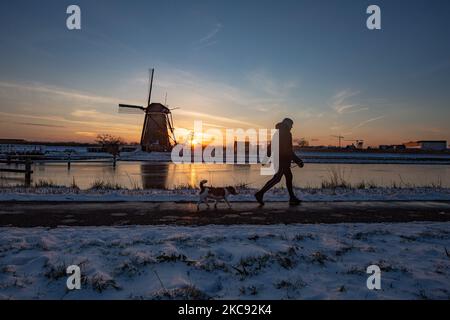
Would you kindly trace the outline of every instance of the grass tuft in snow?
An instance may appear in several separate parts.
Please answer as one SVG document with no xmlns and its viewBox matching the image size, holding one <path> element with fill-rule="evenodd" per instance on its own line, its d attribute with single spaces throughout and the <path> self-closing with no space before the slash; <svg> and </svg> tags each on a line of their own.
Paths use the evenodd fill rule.
<svg viewBox="0 0 450 320">
<path fill-rule="evenodd" d="M 100 180 L 95 180 L 91 185 L 90 190 L 125 190 L 127 189 L 123 186 L 117 183 L 113 183 L 108 181 Z"/>
<path fill-rule="evenodd" d="M 37 188 L 64 188 L 64 186 L 60 185 L 59 185 L 51 180 L 40 180 L 34 184 L 34 187 Z"/>
<path fill-rule="evenodd" d="M 71 182 L 70 188 L 76 190 L 80 190 L 79 186 L 76 184 L 75 177 L 73 177 L 72 184 Z"/>
<path fill-rule="evenodd" d="M 152 299 L 157 300 L 209 300 L 210 298 L 206 293 L 202 291 L 194 285 L 187 285 L 182 287 L 173 289 L 163 289 L 153 294 Z"/>
<path fill-rule="evenodd" d="M 311 255 L 310 260 L 313 263 L 317 263 L 320 265 L 325 265 L 325 262 L 328 261 L 334 261 L 334 260 L 325 254 L 319 251 L 315 252 Z"/>
<path fill-rule="evenodd" d="M 105 273 L 99 271 L 90 277 L 87 278 L 86 281 L 91 284 L 92 288 L 96 291 L 100 293 L 110 288 L 117 289 L 115 290 L 120 290 L 120 288 L 117 284 L 115 280 L 109 275 Z"/>
<path fill-rule="evenodd" d="M 337 168 L 332 167 L 328 172 L 329 176 L 327 180 L 322 181 L 321 187 L 326 189 L 347 188 L 352 188 L 351 184 L 346 180 L 346 173 L 345 169 L 338 170 Z"/>
</svg>

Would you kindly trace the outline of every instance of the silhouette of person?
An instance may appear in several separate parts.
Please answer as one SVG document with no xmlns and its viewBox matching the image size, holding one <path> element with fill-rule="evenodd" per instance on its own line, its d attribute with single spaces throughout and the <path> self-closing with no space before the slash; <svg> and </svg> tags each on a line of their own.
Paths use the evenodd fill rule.
<svg viewBox="0 0 450 320">
<path fill-rule="evenodd" d="M 293 177 L 291 169 L 291 162 L 293 161 L 300 167 L 304 167 L 303 161 L 294 153 L 292 145 L 292 137 L 291 130 L 293 126 L 293 121 L 287 117 L 282 122 L 277 124 L 275 128 L 279 130 L 279 169 L 272 179 L 268 181 L 264 187 L 254 195 L 256 199 L 261 205 L 265 205 L 263 200 L 264 194 L 274 186 L 279 183 L 284 175 L 286 180 L 286 184 L 290 197 L 289 205 L 299 205 L 301 202 L 296 196 L 293 191 L 292 181 Z"/>
</svg>

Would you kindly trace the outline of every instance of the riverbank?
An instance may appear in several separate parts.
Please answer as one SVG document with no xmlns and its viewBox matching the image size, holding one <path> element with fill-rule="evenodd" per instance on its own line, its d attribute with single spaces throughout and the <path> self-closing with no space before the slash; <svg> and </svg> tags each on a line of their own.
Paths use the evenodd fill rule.
<svg viewBox="0 0 450 320">
<path fill-rule="evenodd" d="M 450 164 L 450 152 L 435 152 L 415 151 L 411 150 L 402 152 L 389 152 L 381 150 L 310 150 L 304 149 L 295 151 L 298 156 L 303 159 L 305 163 L 353 164 L 430 164 L 443 165 Z M 50 163 L 67 162 L 69 158 L 68 150 L 71 150 L 70 157 L 70 162 L 105 162 L 112 161 L 112 155 L 102 152 L 90 152 L 87 148 L 79 147 L 50 147 L 43 155 L 33 157 L 36 163 Z M 118 158 L 119 161 L 142 161 L 149 162 L 172 163 L 171 152 L 145 152 L 138 150 L 131 152 L 122 152 Z M 0 154 L 0 159 L 7 159 L 7 154 Z M 253 163 L 257 163 L 257 158 L 253 158 Z"/>
<path fill-rule="evenodd" d="M 174 190 L 158 189 L 133 190 L 125 189 L 114 190 L 113 186 L 103 185 L 96 189 L 81 190 L 77 188 L 44 186 L 32 188 L 18 187 L 0 187 L 0 201 L 63 202 L 194 202 L 198 201 L 198 189 L 180 187 Z M 295 188 L 295 192 L 304 202 L 370 201 L 450 201 L 450 188 L 438 187 L 390 188 L 376 187 L 367 187 L 308 188 Z M 254 202 L 254 193 L 258 190 L 250 188 L 238 188 L 239 195 L 229 197 L 231 202 Z M 270 191 L 266 194 L 265 201 L 270 202 L 286 202 L 288 198 L 287 191 L 281 187 Z"/>
</svg>

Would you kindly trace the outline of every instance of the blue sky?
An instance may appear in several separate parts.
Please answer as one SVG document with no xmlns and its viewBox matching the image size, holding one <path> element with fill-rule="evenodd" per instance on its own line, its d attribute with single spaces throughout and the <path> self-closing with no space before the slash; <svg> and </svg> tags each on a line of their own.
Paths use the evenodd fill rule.
<svg viewBox="0 0 450 320">
<path fill-rule="evenodd" d="M 342 134 L 349 139 L 364 139 L 367 144 L 396 143 L 420 139 L 450 139 L 449 119 L 450 83 L 450 2 L 443 0 L 425 1 L 379 0 L 299 1 L 238 0 L 208 1 L 127 1 L 117 0 L 75 1 L 48 0 L 40 1 L 5 1 L 0 2 L 1 44 L 0 63 L 0 138 L 92 141 L 97 133 L 112 133 L 135 141 L 139 140 L 143 116 L 118 114 L 116 105 L 121 102 L 145 104 L 148 87 L 148 68 L 156 67 L 154 101 L 163 101 L 167 91 L 169 106 L 182 108 L 174 111 L 175 125 L 182 128 L 192 128 L 194 119 L 200 119 L 214 127 L 252 127 L 271 128 L 275 122 L 289 115 L 295 122 L 294 136 L 307 138 L 314 144 L 336 144 L 332 135 Z M 66 7 L 71 4 L 80 5 L 82 13 L 82 31 L 69 31 L 66 27 Z M 366 8 L 371 4 L 379 5 L 382 12 L 382 30 L 371 31 L 366 28 Z"/>
</svg>

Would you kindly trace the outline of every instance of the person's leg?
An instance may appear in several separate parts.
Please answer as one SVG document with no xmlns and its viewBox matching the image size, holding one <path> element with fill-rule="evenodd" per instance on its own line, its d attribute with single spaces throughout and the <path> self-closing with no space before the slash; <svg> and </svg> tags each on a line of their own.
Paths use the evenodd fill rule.
<svg viewBox="0 0 450 320">
<path fill-rule="evenodd" d="M 261 190 L 256 193 L 258 194 L 263 195 L 274 186 L 281 181 L 283 174 L 283 172 L 280 167 L 280 170 L 274 175 L 272 179 L 269 180 Z"/>
<path fill-rule="evenodd" d="M 263 198 L 265 193 L 269 190 L 274 186 L 280 182 L 284 174 L 285 169 L 287 164 L 290 169 L 290 161 L 288 164 L 284 162 L 281 162 L 278 171 L 273 177 L 273 178 L 268 181 L 262 189 L 255 194 L 256 200 L 261 204 L 259 205 L 264 205 Z"/>
<path fill-rule="evenodd" d="M 284 174 L 286 181 L 286 186 L 289 193 L 289 195 L 291 199 L 296 198 L 296 197 L 293 190 L 293 182 L 292 184 L 293 179 L 293 175 L 291 170 L 289 166 L 288 168 L 285 168 L 284 173 Z"/>
<path fill-rule="evenodd" d="M 284 174 L 286 179 L 286 184 L 289 194 L 290 198 L 289 203 L 291 205 L 298 205 L 302 202 L 296 196 L 293 190 L 292 179 L 293 181 L 293 175 L 291 170 L 290 167 L 286 169 Z"/>
</svg>

